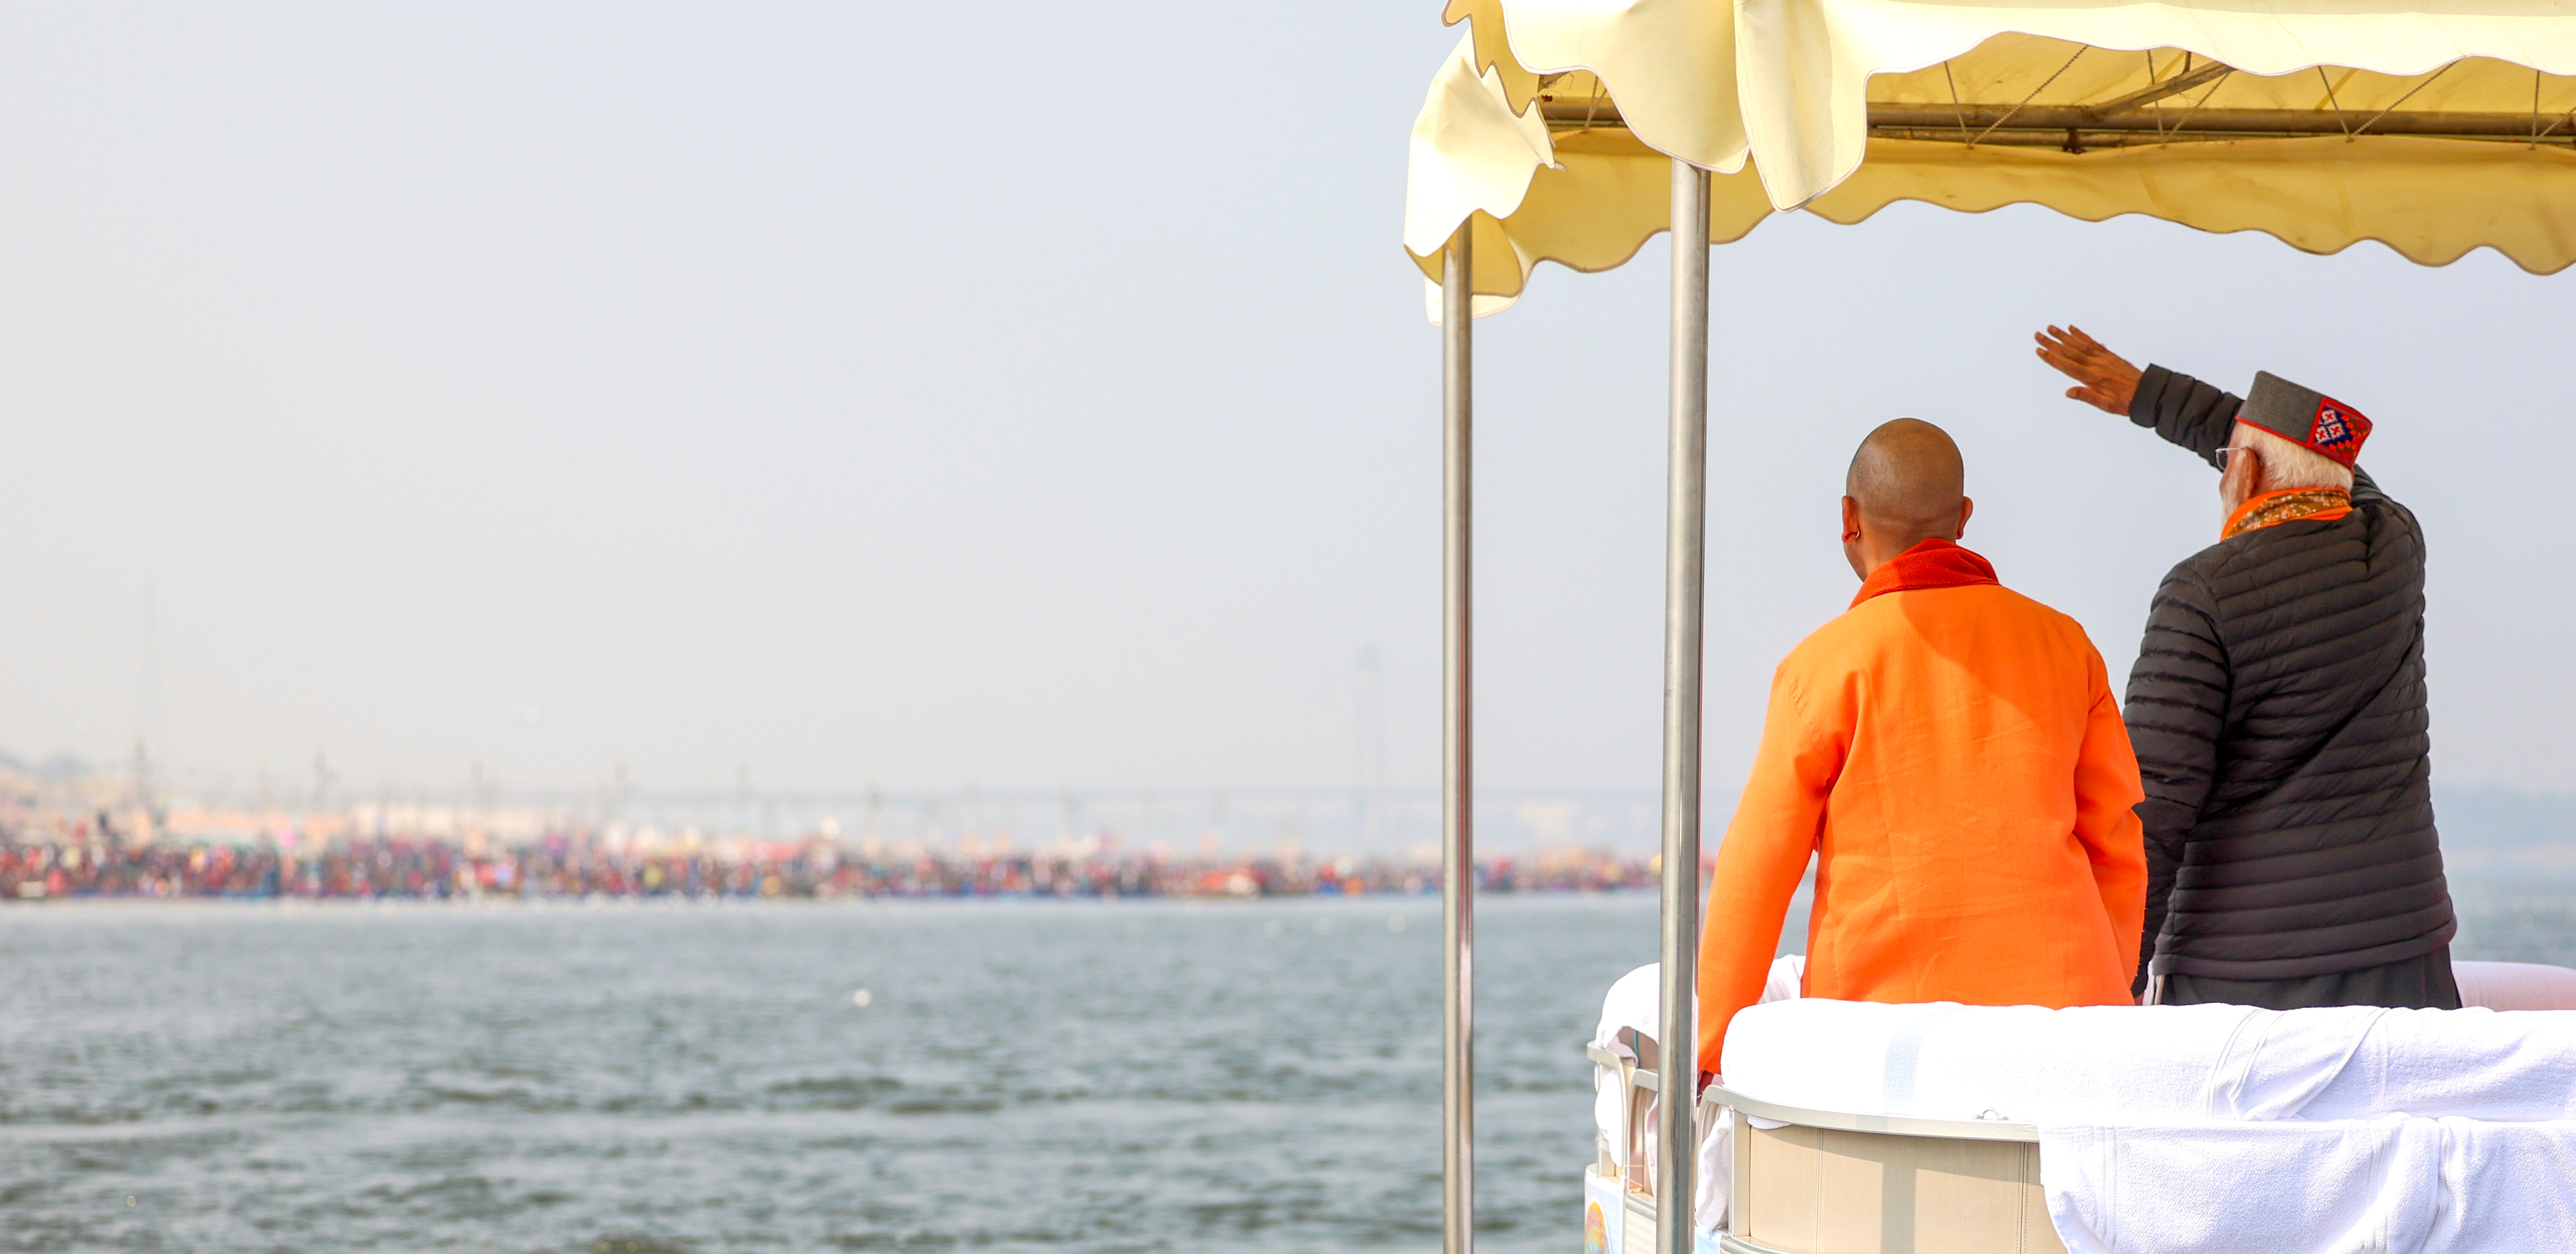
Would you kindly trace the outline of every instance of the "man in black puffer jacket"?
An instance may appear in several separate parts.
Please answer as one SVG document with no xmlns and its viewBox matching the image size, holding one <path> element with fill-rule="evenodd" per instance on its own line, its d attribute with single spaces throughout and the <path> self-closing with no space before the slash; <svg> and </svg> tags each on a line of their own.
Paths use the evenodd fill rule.
<svg viewBox="0 0 2576 1254">
<path fill-rule="evenodd" d="M 2039 356 L 2078 382 L 2066 395 L 2131 419 L 2222 468 L 2223 539 L 2174 567 L 2157 592 L 2124 706 L 2147 797 L 2140 805 L 2150 875 L 2139 988 L 2159 1004 L 2219 1002 L 2283 1009 L 2324 1005 L 2459 1006 L 2447 948 L 2455 930 L 2430 801 L 2423 625 L 2424 547 L 2416 519 L 2352 464 L 2371 424 L 2352 408 L 2264 373 L 2244 400 L 2156 365 L 2141 371 L 2074 328 L 2039 335 Z"/>
</svg>

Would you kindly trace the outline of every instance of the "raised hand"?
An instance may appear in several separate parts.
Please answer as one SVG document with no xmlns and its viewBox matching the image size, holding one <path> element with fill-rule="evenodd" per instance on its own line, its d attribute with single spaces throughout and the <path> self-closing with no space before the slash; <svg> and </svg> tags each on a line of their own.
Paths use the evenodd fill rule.
<svg viewBox="0 0 2576 1254">
<path fill-rule="evenodd" d="M 2066 396 L 2119 416 L 2127 416 L 2142 373 L 2139 368 L 2105 348 L 2082 330 L 2072 326 L 2062 329 L 2053 325 L 2035 336 L 2039 358 L 2078 384 L 2064 392 Z"/>
</svg>

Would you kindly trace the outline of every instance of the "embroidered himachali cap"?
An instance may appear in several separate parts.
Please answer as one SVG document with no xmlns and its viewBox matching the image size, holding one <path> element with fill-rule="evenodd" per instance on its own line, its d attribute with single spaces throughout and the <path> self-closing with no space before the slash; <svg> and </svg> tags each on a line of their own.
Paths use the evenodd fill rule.
<svg viewBox="0 0 2576 1254">
<path fill-rule="evenodd" d="M 2362 445 L 2372 430 L 2372 423 L 2355 409 L 2324 395 L 2265 372 L 2259 372 L 2236 418 L 2311 449 L 2347 467 L 2353 466 Z"/>
</svg>

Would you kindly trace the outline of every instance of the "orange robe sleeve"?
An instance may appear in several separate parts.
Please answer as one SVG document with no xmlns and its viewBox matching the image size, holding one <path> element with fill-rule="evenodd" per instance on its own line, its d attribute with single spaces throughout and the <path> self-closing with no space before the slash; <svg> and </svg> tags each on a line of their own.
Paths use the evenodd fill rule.
<svg viewBox="0 0 2576 1254">
<path fill-rule="evenodd" d="M 2146 872 L 2141 822 L 2134 808 L 2144 797 L 2137 760 L 2098 654 L 2093 660 L 2090 679 L 2094 695 L 2075 771 L 2076 836 L 2084 846 L 2120 955 L 2139 954 L 2145 902 Z"/>
<path fill-rule="evenodd" d="M 1699 1069 L 1722 1074 L 1721 1053 L 1726 1031 L 1736 1013 L 1759 1000 L 1773 960 L 1786 911 L 1824 828 L 1828 800 L 1845 758 L 1848 737 L 1815 727 L 1792 667 L 1794 656 L 1776 671 L 1761 738 L 1749 779 L 1718 851 L 1708 903 L 1703 911 L 1697 986 L 1700 1018 Z M 2138 843 L 2133 821 L 2130 844 Z"/>
</svg>

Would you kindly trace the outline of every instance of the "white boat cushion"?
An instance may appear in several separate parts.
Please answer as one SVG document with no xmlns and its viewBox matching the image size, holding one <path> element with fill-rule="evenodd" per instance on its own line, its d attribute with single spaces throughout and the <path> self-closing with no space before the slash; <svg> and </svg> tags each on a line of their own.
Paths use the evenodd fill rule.
<svg viewBox="0 0 2576 1254">
<path fill-rule="evenodd" d="M 1727 1085 L 1752 1097 L 1814 1109 L 2037 1123 L 2370 1118 L 2395 1113 L 2515 1120 L 2576 1118 L 2576 1011 L 2402 1010 L 2352 1006 L 2280 1012 L 2229 1006 L 2047 1008 L 1895 1005 L 1804 999 L 1755 1007 L 1738 1016 L 1729 1034 Z"/>
<path fill-rule="evenodd" d="M 2229 1006 L 2048 1008 L 1873 1004 L 1806 999 L 1760 1006 L 1739 1014 L 1728 1036 L 1729 1086 L 1754 1097 L 1805 1108 L 1955 1119 L 1999 1118 L 2038 1125 L 2042 1182 L 2054 1224 L 2072 1254 L 2182 1254 L 2220 1248 L 2260 1248 L 2280 1254 L 2353 1254 L 2439 1249 L 2459 1254 L 2576 1248 L 2576 1037 L 2576 1010 L 2322 1008 L 2281 1012 Z"/>
</svg>

